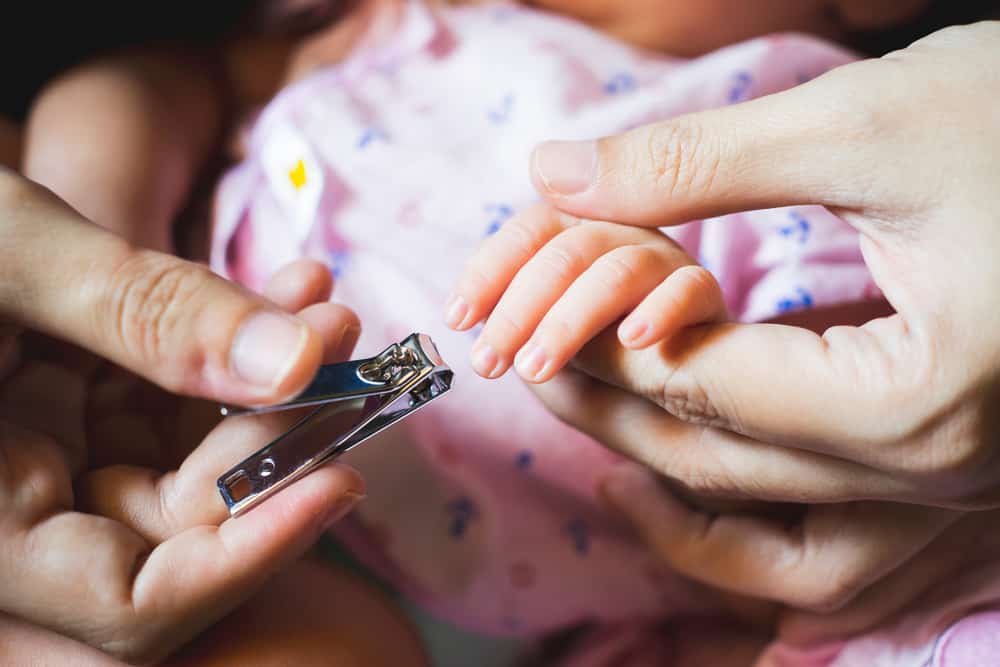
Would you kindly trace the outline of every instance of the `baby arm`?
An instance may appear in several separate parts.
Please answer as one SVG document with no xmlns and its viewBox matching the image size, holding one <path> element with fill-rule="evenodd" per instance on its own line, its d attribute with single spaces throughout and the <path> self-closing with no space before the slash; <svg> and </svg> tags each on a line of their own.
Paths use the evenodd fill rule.
<svg viewBox="0 0 1000 667">
<path fill-rule="evenodd" d="M 142 246 L 166 251 L 171 249 L 171 224 L 187 201 L 195 176 L 215 145 L 221 124 L 222 92 L 206 63 L 192 56 L 164 49 L 110 55 L 73 68 L 49 84 L 35 101 L 27 123 L 22 166 L 25 175 L 51 189 L 89 219 Z"/>
<path fill-rule="evenodd" d="M 540 204 L 512 219 L 487 241 L 471 259 L 447 305 L 446 324 L 462 331 L 485 319 L 485 324 L 472 353 L 474 370 L 486 378 L 497 378 L 512 365 L 525 380 L 538 383 L 552 378 L 592 338 L 625 315 L 618 329 L 619 340 L 627 347 L 638 350 L 665 339 L 683 327 L 725 319 L 726 311 L 720 288 L 712 275 L 688 256 L 676 243 L 659 231 L 575 218 Z"/>
</svg>

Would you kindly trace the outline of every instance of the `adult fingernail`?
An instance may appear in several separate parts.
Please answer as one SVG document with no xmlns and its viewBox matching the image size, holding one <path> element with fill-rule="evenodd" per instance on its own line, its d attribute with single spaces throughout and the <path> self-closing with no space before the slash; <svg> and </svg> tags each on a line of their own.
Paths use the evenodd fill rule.
<svg viewBox="0 0 1000 667">
<path fill-rule="evenodd" d="M 346 325 L 341 333 L 337 347 L 335 360 L 342 361 L 349 358 L 360 336 L 361 331 L 357 326 L 351 325 Z"/>
<path fill-rule="evenodd" d="M 619 328 L 619 339 L 626 345 L 638 343 L 649 330 L 649 324 L 643 321 L 639 320 L 626 319 Z"/>
<path fill-rule="evenodd" d="M 543 348 L 533 343 L 528 342 L 518 353 L 515 358 L 515 366 L 519 374 L 525 379 L 530 381 L 537 380 L 543 376 L 549 364 L 549 359 L 547 354 Z"/>
<path fill-rule="evenodd" d="M 230 363 L 237 376 L 244 381 L 256 387 L 269 388 L 279 386 L 297 362 L 308 340 L 309 331 L 305 324 L 287 315 L 266 311 L 258 311 L 244 321 L 237 333 L 230 354 Z"/>
<path fill-rule="evenodd" d="M 592 185 L 595 177 L 597 161 L 597 144 L 592 141 L 579 142 L 551 141 L 539 145 L 535 150 L 533 156 L 534 170 L 543 187 L 551 193 L 559 195 L 573 195 L 584 191 Z"/>
<path fill-rule="evenodd" d="M 464 322 L 469 312 L 469 306 L 465 300 L 460 296 L 454 295 L 449 300 L 446 306 L 446 325 L 453 329 L 459 329 Z"/>
<path fill-rule="evenodd" d="M 348 490 L 341 495 L 333 505 L 328 513 L 324 522 L 324 528 L 328 528 L 342 519 L 354 509 L 367 496 L 363 492 L 352 490 Z"/>
<path fill-rule="evenodd" d="M 472 365 L 474 370 L 483 377 L 491 379 L 496 377 L 500 369 L 500 360 L 498 355 L 491 345 L 487 343 L 480 343 L 473 349 L 472 356 Z"/>
</svg>

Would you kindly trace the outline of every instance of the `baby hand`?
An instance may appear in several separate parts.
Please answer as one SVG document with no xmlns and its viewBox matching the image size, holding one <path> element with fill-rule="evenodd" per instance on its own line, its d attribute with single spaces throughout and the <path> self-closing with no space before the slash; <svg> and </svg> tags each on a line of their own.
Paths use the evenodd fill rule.
<svg viewBox="0 0 1000 667">
<path fill-rule="evenodd" d="M 540 383 L 551 379 L 590 339 L 627 314 L 617 333 L 624 346 L 638 350 L 665 339 L 685 326 L 726 319 L 725 306 L 718 283 L 707 270 L 699 266 L 671 239 L 659 231 L 571 217 L 544 205 L 534 206 L 509 221 L 472 256 L 447 306 L 446 322 L 452 329 L 465 330 L 486 318 L 486 322 L 472 353 L 472 366 L 485 378 L 499 378 L 512 364 L 525 381 Z"/>
</svg>

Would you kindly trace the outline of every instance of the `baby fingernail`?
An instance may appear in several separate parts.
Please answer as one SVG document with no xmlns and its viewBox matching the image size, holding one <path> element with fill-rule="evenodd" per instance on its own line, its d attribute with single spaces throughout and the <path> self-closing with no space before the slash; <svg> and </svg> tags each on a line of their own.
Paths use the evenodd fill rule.
<svg viewBox="0 0 1000 667">
<path fill-rule="evenodd" d="M 515 359 L 515 366 L 519 374 L 526 380 L 536 380 L 543 376 L 544 372 L 547 368 L 549 362 L 548 357 L 544 349 L 533 343 L 528 343 L 519 351 Z"/>
<path fill-rule="evenodd" d="M 464 322 L 469 312 L 469 305 L 461 296 L 455 295 L 449 299 L 446 308 L 446 325 L 453 329 L 458 329 Z"/>
<path fill-rule="evenodd" d="M 492 379 L 497 376 L 500 366 L 500 360 L 498 355 L 494 349 L 487 343 L 477 344 L 473 351 L 472 358 L 472 365 L 475 371 L 483 377 Z"/>
<path fill-rule="evenodd" d="M 258 311 L 249 317 L 238 330 L 230 351 L 230 364 L 236 375 L 246 382 L 257 387 L 269 388 L 279 386 L 298 360 L 308 340 L 308 330 L 305 324 L 287 315 L 265 311 Z"/>
<path fill-rule="evenodd" d="M 533 156 L 534 170 L 545 189 L 554 194 L 561 195 L 573 195 L 584 191 L 590 187 L 595 179 L 597 162 L 597 143 L 592 141 L 579 142 L 551 141 L 539 145 L 535 150 Z"/>
<path fill-rule="evenodd" d="M 619 339 L 626 344 L 634 344 L 640 341 L 649 330 L 649 325 L 645 321 L 626 319 L 619 328 Z"/>
</svg>

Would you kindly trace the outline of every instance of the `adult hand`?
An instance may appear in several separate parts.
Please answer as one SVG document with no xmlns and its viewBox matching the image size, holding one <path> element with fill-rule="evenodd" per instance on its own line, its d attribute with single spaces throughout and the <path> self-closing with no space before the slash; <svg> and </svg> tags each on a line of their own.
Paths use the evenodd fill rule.
<svg viewBox="0 0 1000 667">
<path fill-rule="evenodd" d="M 742 105 L 661 123 L 589 146 L 546 145 L 538 151 L 534 173 L 549 201 L 575 215 L 643 225 L 657 225 L 742 209 L 805 203 L 830 205 L 859 229 L 866 260 L 897 314 L 857 327 L 833 327 L 820 336 L 802 328 L 767 324 L 699 327 L 650 352 L 625 352 L 598 341 L 580 361 L 593 374 L 648 397 L 691 425 L 678 431 L 700 438 L 699 451 L 729 443 L 728 457 L 762 450 L 752 458 L 792 467 L 781 472 L 716 468 L 708 455 L 686 461 L 706 485 L 778 500 L 823 501 L 886 499 L 966 509 L 1000 506 L 1000 477 L 996 399 L 1000 384 L 1000 225 L 995 223 L 1000 204 L 1000 118 L 991 102 L 1000 91 L 1000 22 L 941 31 L 900 53 L 843 67 L 804 86 Z M 577 164 L 567 156 L 591 152 L 581 165 L 591 177 L 574 183 L 562 172 Z"/>
<path fill-rule="evenodd" d="M 783 643 L 805 646 L 851 638 L 900 618 L 919 598 L 922 609 L 941 609 L 944 615 L 936 619 L 947 624 L 968 611 L 969 607 L 996 599 L 996 576 L 1000 569 L 1000 536 L 994 528 L 1000 520 L 1000 510 L 959 512 L 882 502 L 843 503 L 807 506 L 802 513 L 785 512 L 785 522 L 769 521 L 746 507 L 720 511 L 710 502 L 710 510 L 681 498 L 645 467 L 631 462 L 616 469 L 603 483 L 604 496 L 634 527 L 653 552 L 674 569 L 730 592 L 787 603 L 777 616 L 777 636 Z M 781 514 L 777 508 L 766 508 L 771 516 Z"/>
<path fill-rule="evenodd" d="M 317 370 L 323 351 L 322 338 L 299 318 L 211 273 L 207 268 L 165 254 L 139 249 L 87 221 L 47 191 L 0 167 L 0 319 L 72 342 L 143 376 L 173 392 L 244 405 L 270 404 L 292 397 L 305 386 Z"/>
<path fill-rule="evenodd" d="M 0 311 L 8 323 L 0 338 L 0 611 L 84 641 L 130 661 L 154 661 L 182 644 L 251 595 L 281 565 L 301 553 L 363 494 L 364 483 L 352 469 L 336 465 L 323 468 L 240 519 L 230 519 L 213 483 L 218 475 L 287 428 L 296 416 L 280 414 L 228 419 L 219 425 L 217 402 L 260 403 L 279 401 L 297 392 L 314 374 L 319 363 L 348 356 L 360 328 L 353 313 L 326 302 L 332 287 L 329 275 L 315 264 L 300 264 L 275 277 L 265 298 L 254 296 L 194 265 L 171 257 L 135 249 L 85 221 L 51 195 L 5 172 L 0 176 L 0 227 L 4 240 L 0 270 Z M 11 334 L 16 326 L 30 326 L 86 347 L 132 371 L 127 373 L 46 336 Z M 182 402 L 139 380 L 141 374 L 167 389 L 212 398 L 212 402 Z"/>
<path fill-rule="evenodd" d="M 1000 23 L 946 29 L 884 58 L 845 66 L 796 89 L 740 105 L 660 123 L 592 144 L 548 144 L 540 148 L 533 163 L 535 183 L 550 202 L 573 215 L 655 227 L 746 209 L 810 203 L 829 206 L 859 230 L 865 259 L 897 314 L 856 327 L 834 326 L 820 336 L 802 328 L 770 324 L 705 326 L 686 331 L 658 348 L 637 352 L 623 350 L 609 334 L 598 339 L 578 358 L 578 365 L 597 378 L 645 397 L 667 412 L 611 387 L 572 377 L 539 390 L 558 414 L 701 495 L 723 495 L 802 503 L 860 502 L 840 508 L 811 507 L 796 534 L 776 523 L 750 517 L 687 524 L 699 548 L 678 559 L 682 570 L 700 578 L 775 599 L 824 609 L 839 606 L 937 539 L 966 510 L 1000 507 L 1000 410 L 1000 226 L 995 218 L 1000 207 L 1000 117 L 993 102 L 1000 93 Z M 792 566 L 813 586 L 802 590 L 787 576 Z"/>
</svg>

